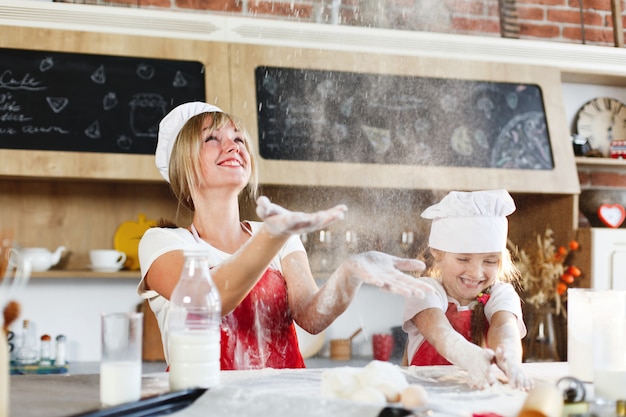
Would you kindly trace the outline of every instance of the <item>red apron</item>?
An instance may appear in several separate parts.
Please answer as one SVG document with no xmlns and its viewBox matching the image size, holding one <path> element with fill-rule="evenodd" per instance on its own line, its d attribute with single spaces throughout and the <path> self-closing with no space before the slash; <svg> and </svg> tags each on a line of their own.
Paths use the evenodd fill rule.
<svg viewBox="0 0 626 417">
<path fill-rule="evenodd" d="M 472 310 L 468 310 L 458 311 L 455 303 L 449 303 L 448 308 L 445 314 L 449 321 L 452 327 L 469 341 L 472 341 L 471 330 L 472 314 Z M 452 364 L 437 352 L 437 351 L 428 341 L 424 340 L 417 350 L 410 363 L 410 365 L 418 366 L 441 365 L 448 365 Z"/>
<path fill-rule="evenodd" d="M 279 271 L 268 268 L 263 276 L 239 306 L 232 312 L 221 319 L 221 370 L 273 368 L 304 368 L 305 364 L 299 349 L 296 330 L 289 310 L 287 288 L 284 278 Z"/>
</svg>

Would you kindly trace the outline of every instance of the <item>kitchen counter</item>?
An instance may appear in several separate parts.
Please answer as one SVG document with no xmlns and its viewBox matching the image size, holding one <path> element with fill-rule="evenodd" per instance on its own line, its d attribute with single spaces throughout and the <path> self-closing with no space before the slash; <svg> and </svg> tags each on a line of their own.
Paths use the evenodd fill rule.
<svg viewBox="0 0 626 417">
<path fill-rule="evenodd" d="M 322 398 L 320 394 L 320 381 L 325 368 L 310 368 L 297 370 L 282 370 L 268 369 L 249 371 L 226 371 L 222 373 L 222 385 L 206 392 L 190 406 L 171 415 L 179 417 L 235 416 L 239 417 L 254 416 L 292 417 L 295 409 L 301 417 L 324 417 L 330 415 L 350 417 L 377 417 L 382 407 L 362 404 L 351 401 Z M 431 416 L 450 416 L 469 417 L 474 413 L 493 412 L 505 417 L 515 417 L 528 394 L 499 383 L 484 391 L 471 391 L 465 383 L 466 373 L 453 366 L 402 368 L 408 381 L 422 384 L 429 393 Z M 99 405 L 99 374 L 67 374 L 63 375 L 15 375 L 10 377 L 10 416 L 15 417 L 61 417 L 97 409 Z M 554 383 L 561 377 L 567 375 L 567 362 L 523 364 L 529 375 L 536 379 Z M 166 372 L 144 373 L 142 380 L 142 397 L 162 394 L 168 391 L 168 381 Z"/>
</svg>

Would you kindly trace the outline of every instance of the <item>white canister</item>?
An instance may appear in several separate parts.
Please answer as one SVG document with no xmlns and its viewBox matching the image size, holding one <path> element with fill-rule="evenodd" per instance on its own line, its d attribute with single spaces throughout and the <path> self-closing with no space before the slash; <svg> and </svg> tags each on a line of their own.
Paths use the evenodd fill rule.
<svg viewBox="0 0 626 417">
<path fill-rule="evenodd" d="M 592 382 L 594 378 L 593 359 L 593 344 L 594 322 L 604 321 L 626 316 L 626 291 L 616 290 L 600 290 L 577 288 L 570 288 L 567 293 L 568 333 L 568 363 L 571 376 L 586 382 Z"/>
</svg>

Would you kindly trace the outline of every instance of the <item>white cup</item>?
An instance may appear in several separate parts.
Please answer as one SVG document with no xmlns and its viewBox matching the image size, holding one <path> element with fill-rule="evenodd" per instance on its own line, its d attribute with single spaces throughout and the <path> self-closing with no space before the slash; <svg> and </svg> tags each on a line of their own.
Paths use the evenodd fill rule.
<svg viewBox="0 0 626 417">
<path fill-rule="evenodd" d="M 615 401 L 625 399 L 626 379 L 626 319 L 622 316 L 617 316 L 612 319 L 594 322 L 593 345 L 594 392 L 595 400 L 601 399 L 608 401 Z"/>
<path fill-rule="evenodd" d="M 90 262 L 91 262 L 90 267 L 93 269 L 118 270 L 122 268 L 128 256 L 123 252 L 112 249 L 99 249 L 97 250 L 92 250 L 89 252 Z"/>
<path fill-rule="evenodd" d="M 134 401 L 138 401 L 141 397 L 142 357 L 143 313 L 103 313 L 101 317 L 101 343 L 100 384 L 100 399 L 102 406 L 108 407 Z"/>
</svg>

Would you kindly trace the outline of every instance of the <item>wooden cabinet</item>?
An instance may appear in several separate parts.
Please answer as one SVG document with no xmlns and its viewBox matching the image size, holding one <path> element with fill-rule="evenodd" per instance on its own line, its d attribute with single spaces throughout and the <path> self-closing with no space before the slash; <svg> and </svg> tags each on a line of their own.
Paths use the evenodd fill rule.
<svg viewBox="0 0 626 417">
<path fill-rule="evenodd" d="M 123 222 L 136 220 L 139 214 L 143 214 L 149 219 L 176 218 L 183 223 L 188 222 L 188 212 L 179 211 L 166 183 L 155 168 L 153 155 L 0 149 L 0 228 L 13 230 L 18 244 L 24 247 L 43 247 L 54 249 L 61 245 L 66 246 L 69 252 L 63 255 L 61 263 L 48 272 L 32 274 L 36 277 L 69 278 L 73 277 L 98 278 L 139 278 L 139 271 L 125 271 L 109 274 L 97 274 L 87 270 L 89 249 L 111 248 L 117 227 Z M 0 47 L 52 51 L 198 61 L 204 63 L 208 99 L 228 108 L 229 85 L 228 56 L 225 44 L 187 39 L 177 39 L 94 32 L 74 31 L 3 25 Z"/>
<path fill-rule="evenodd" d="M 355 251 L 380 250 L 399 256 L 413 257 L 427 244 L 430 222 L 420 217 L 420 213 L 428 206 L 440 200 L 445 194 L 446 190 L 365 188 L 342 187 L 276 186 L 266 185 L 261 190 L 273 200 L 294 210 L 317 210 L 329 207 L 335 204 L 346 203 L 349 209 L 344 220 L 331 226 L 332 240 L 330 245 L 316 245 L 316 235 L 308 236 L 309 253 L 314 270 L 320 263 L 320 258 L 327 258 L 331 265 L 336 265 L 348 255 Z M 557 241 L 566 241 L 572 237 L 578 217 L 576 195 L 556 194 L 512 193 L 518 209 L 509 218 L 509 236 L 512 242 L 520 245 L 533 240 L 537 234 L 543 234 L 547 226 L 553 228 Z M 406 231 L 414 232 L 415 243 L 410 249 L 401 244 L 401 234 Z M 351 245 L 344 240 L 347 230 L 357 235 L 357 245 Z M 319 278 L 328 278 L 327 271 L 320 271 Z M 252 210 L 246 214 L 252 215 Z"/>
<path fill-rule="evenodd" d="M 139 213 L 145 214 L 148 219 L 168 218 L 173 220 L 177 214 L 176 204 L 165 182 L 129 182 L 60 180 L 43 178 L 39 179 L 5 179 L 0 179 L 0 214 L 3 229 L 13 229 L 17 243 L 24 247 L 45 247 L 52 250 L 63 244 L 68 250 L 62 257 L 60 264 L 54 267 L 51 271 L 32 274 L 36 277 L 66 278 L 71 277 L 92 277 L 96 278 L 113 277 L 139 278 L 139 271 L 123 271 L 113 274 L 94 273 L 88 270 L 89 259 L 88 254 L 91 249 L 112 248 L 114 243 L 114 235 L 120 224 L 126 221 L 136 221 Z M 182 212 L 181 222 L 189 221 Z"/>
<path fill-rule="evenodd" d="M 423 237 L 427 233 L 418 213 L 450 189 L 508 188 L 513 193 L 519 209 L 510 219 L 511 238 L 521 243 L 551 226 L 559 239 L 565 239 L 577 227 L 578 181 L 563 110 L 560 81 L 625 83 L 613 67 L 582 68 L 510 63 L 517 51 L 532 52 L 532 42 L 479 38 L 476 44 L 483 55 L 468 58 L 467 48 L 460 48 L 456 41 L 465 38 L 383 31 L 363 37 L 363 29 L 282 23 L 285 27 L 270 29 L 271 23 L 245 19 L 141 11 L 125 8 L 126 21 L 134 20 L 142 26 L 105 20 L 122 12 L 116 8 L 97 8 L 58 4 L 37 6 L 19 3 L 14 7 L 37 8 L 57 7 L 58 16 L 77 16 L 94 26 L 72 25 L 70 30 L 59 30 L 51 18 L 42 18 L 39 12 L 30 22 L 2 26 L 1 47 L 158 58 L 197 60 L 205 64 L 208 100 L 242 117 L 254 138 L 257 132 L 254 68 L 258 65 L 274 65 L 290 67 L 438 77 L 453 77 L 539 84 L 544 92 L 555 166 L 547 171 L 445 167 L 427 167 L 260 160 L 260 171 L 264 192 L 276 201 L 296 210 L 312 210 L 346 202 L 351 209 L 345 221 L 334 229 L 338 234 L 354 229 L 364 236 L 366 248 L 397 250 L 401 232 L 408 229 Z M 48 277 L 82 276 L 100 277 L 85 270 L 89 248 L 111 247 L 117 226 L 143 213 L 150 219 L 175 218 L 179 213 L 166 183 L 158 175 L 151 155 L 134 155 L 0 149 L 0 213 L 3 228 L 14 228 L 19 244 L 51 248 L 65 244 L 72 254 L 64 257 L 59 270 L 40 274 Z M 574 57 L 582 50 L 579 46 L 557 45 L 551 46 Z M 324 35 L 310 41 L 321 27 L 332 35 L 330 42 Z M 139 274 L 124 272 L 107 276 L 135 278 Z M 343 35 L 352 51 L 336 42 Z M 387 39 L 392 46 L 381 48 L 378 42 Z M 605 51 L 589 47 L 596 58 Z M 491 43 L 506 43 L 504 48 L 490 48 Z M 255 215 L 251 207 L 243 207 L 247 216 Z M 157 22 L 164 31 L 147 28 Z M 510 56 L 497 62 L 504 50 Z M 189 220 L 183 212 L 180 224 Z M 289 39 L 277 39 L 287 32 Z M 608 51 L 611 57 L 622 52 Z M 179 26 L 178 32 L 167 24 Z"/>
</svg>

